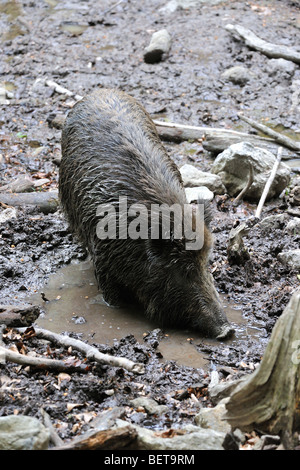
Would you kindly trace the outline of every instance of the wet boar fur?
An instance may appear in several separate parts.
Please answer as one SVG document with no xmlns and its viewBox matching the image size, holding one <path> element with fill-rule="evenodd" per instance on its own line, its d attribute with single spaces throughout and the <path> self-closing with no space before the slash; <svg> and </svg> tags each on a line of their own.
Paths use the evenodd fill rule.
<svg viewBox="0 0 300 470">
<path fill-rule="evenodd" d="M 228 323 L 219 300 L 208 266 L 209 256 L 213 241 L 209 228 L 210 215 L 207 207 L 205 211 L 204 244 L 200 250 L 185 250 L 185 239 L 155 240 L 129 239 L 101 240 L 97 237 L 96 229 L 99 219 L 96 215 L 99 204 L 107 203 L 117 205 L 120 196 L 127 196 L 128 207 L 134 203 L 144 204 L 150 210 L 150 204 L 179 204 L 183 207 L 187 201 L 179 170 L 167 153 L 160 140 L 153 122 L 142 106 L 124 92 L 102 89 L 92 93 L 76 104 L 67 117 L 62 134 L 62 159 L 60 169 L 59 190 L 62 207 L 67 217 L 71 229 L 88 249 L 93 260 L 97 282 L 106 302 L 112 305 L 121 305 L 133 298 L 142 305 L 148 318 L 163 326 L 188 327 L 199 330 L 206 335 L 222 338 L 228 336 L 232 330 Z"/>
</svg>

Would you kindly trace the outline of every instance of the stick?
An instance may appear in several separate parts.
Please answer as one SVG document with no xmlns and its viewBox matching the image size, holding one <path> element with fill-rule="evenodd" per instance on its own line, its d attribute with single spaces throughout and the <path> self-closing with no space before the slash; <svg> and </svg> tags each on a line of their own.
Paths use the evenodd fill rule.
<svg viewBox="0 0 300 470">
<path fill-rule="evenodd" d="M 210 129 L 212 128 L 187 125 L 179 124 L 171 122 L 160 121 L 158 120 L 153 120 L 154 124 L 157 126 L 178 129 L 188 131 L 195 132 L 197 136 L 197 138 L 201 138 L 205 132 L 208 132 L 212 130 L 217 133 L 218 132 L 233 135 L 241 135 L 242 133 L 230 129 L 216 128 Z"/>
<path fill-rule="evenodd" d="M 251 48 L 255 49 L 267 56 L 273 58 L 283 58 L 294 62 L 300 64 L 300 53 L 292 48 L 287 46 L 274 44 L 268 42 L 262 39 L 257 36 L 251 31 L 247 29 L 240 25 L 227 24 L 225 28 L 228 31 L 233 34 L 235 34 L 239 37 L 245 40 L 245 44 Z"/>
<path fill-rule="evenodd" d="M 233 204 L 237 204 L 239 201 L 247 192 L 251 186 L 254 180 L 253 172 L 253 168 L 251 164 L 249 162 L 249 178 L 246 186 L 238 195 L 235 199 L 234 198 Z"/>
<path fill-rule="evenodd" d="M 0 203 L 11 207 L 11 206 L 15 207 L 27 205 L 32 205 L 38 207 L 40 211 L 46 214 L 57 212 L 59 203 L 58 198 L 58 193 L 57 189 L 52 191 L 39 192 L 25 193 L 0 193 Z"/>
<path fill-rule="evenodd" d="M 101 353 L 98 349 L 77 339 L 72 338 L 66 335 L 62 335 L 40 328 L 34 328 L 35 333 L 36 337 L 46 339 L 56 344 L 67 347 L 71 347 L 85 355 L 87 359 L 103 364 L 106 364 L 117 367 L 122 367 L 127 370 L 136 373 L 140 374 L 144 373 L 144 368 L 143 364 L 135 363 L 128 359 L 121 357 L 116 357 L 106 354 Z M 27 330 L 24 328 L 18 328 L 18 331 L 24 332 Z"/>
<path fill-rule="evenodd" d="M 46 80 L 46 85 L 54 89 L 57 93 L 64 94 L 65 94 L 70 97 L 74 97 L 75 99 L 79 101 L 80 100 L 83 98 L 82 96 L 74 93 L 67 89 L 63 87 L 57 83 L 51 80 Z"/>
<path fill-rule="evenodd" d="M 0 358 L 6 360 L 19 364 L 23 366 L 30 366 L 42 369 L 76 372 L 87 372 L 87 368 L 86 365 L 78 364 L 80 365 L 71 365 L 61 360 L 47 358 L 41 357 L 35 357 L 24 355 L 14 351 L 8 349 L 0 345 Z"/>
<path fill-rule="evenodd" d="M 265 137 L 232 130 L 233 129 L 214 128 L 193 126 L 161 121 L 157 120 L 152 120 L 156 126 L 159 136 L 164 140 L 180 142 L 186 140 L 202 140 L 202 144 L 205 149 L 213 153 L 220 153 L 231 145 L 240 142 L 249 142 L 256 146 L 272 151 L 273 151 L 278 149 L 278 137 L 283 135 L 274 132 L 273 137 L 276 133 L 277 140 L 271 137 Z M 291 146 L 295 151 L 295 144 L 297 150 L 300 150 L 300 145 L 298 149 L 298 144 L 284 136 L 280 143 L 290 148 Z M 283 153 L 283 158 L 287 159 L 292 158 L 289 149 Z"/>
<path fill-rule="evenodd" d="M 282 155 L 282 148 L 281 146 L 278 150 L 277 157 L 271 173 L 269 178 L 267 181 L 263 192 L 258 205 L 255 216 L 256 218 L 260 218 L 263 206 L 272 184 L 276 175 L 276 173 L 280 163 Z"/>
<path fill-rule="evenodd" d="M 275 131 L 264 125 L 253 120 L 242 115 L 239 115 L 240 119 L 246 122 L 253 127 L 271 137 L 277 142 L 293 150 L 300 151 L 300 145 L 298 142 L 294 141 L 286 136 Z"/>
</svg>

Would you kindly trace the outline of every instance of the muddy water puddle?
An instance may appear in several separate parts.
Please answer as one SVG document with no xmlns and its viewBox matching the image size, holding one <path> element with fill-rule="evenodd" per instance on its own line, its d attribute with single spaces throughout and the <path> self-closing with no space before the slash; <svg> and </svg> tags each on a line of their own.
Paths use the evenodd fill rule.
<svg viewBox="0 0 300 470">
<path fill-rule="evenodd" d="M 30 302 L 43 307 L 45 314 L 41 315 L 36 325 L 59 333 L 71 331 L 82 334 L 82 338 L 90 342 L 112 345 L 114 340 L 119 340 L 126 335 L 133 334 L 138 342 L 143 342 L 143 338 L 148 332 L 158 328 L 157 324 L 146 319 L 141 309 L 135 306 L 131 306 L 119 308 L 109 307 L 104 301 L 97 288 L 92 265 L 88 260 L 62 268 L 55 274 L 51 276 L 46 286 L 39 292 L 30 297 Z M 220 341 L 204 338 L 197 333 L 187 330 L 164 329 L 165 338 L 160 341 L 157 351 L 161 353 L 164 360 L 175 360 L 178 364 L 198 368 L 206 369 L 209 365 L 204 353 L 197 352 L 195 345 L 200 343 L 221 345 Z M 235 337 L 225 341 L 226 345 L 236 343 L 245 339 L 249 336 L 259 339 L 262 333 L 261 328 L 247 325 L 240 308 L 231 305 L 222 297 L 228 320 L 233 323 L 236 329 Z"/>
</svg>

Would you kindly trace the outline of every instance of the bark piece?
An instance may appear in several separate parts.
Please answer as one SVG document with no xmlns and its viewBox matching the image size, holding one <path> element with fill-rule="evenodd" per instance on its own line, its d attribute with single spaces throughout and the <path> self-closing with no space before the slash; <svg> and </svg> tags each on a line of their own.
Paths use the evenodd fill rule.
<svg viewBox="0 0 300 470">
<path fill-rule="evenodd" d="M 37 306 L 27 304 L 17 305 L 6 305 L 0 304 L 0 324 L 3 324 L 9 327 L 15 327 L 28 326 L 35 322 L 38 317 L 39 317 L 40 313 L 40 308 Z"/>
<path fill-rule="evenodd" d="M 129 445 L 136 439 L 137 433 L 131 426 L 124 426 L 124 427 L 113 429 L 109 429 L 86 434 L 81 437 L 61 446 L 56 447 L 51 450 L 118 450 L 123 448 Z"/>
</svg>

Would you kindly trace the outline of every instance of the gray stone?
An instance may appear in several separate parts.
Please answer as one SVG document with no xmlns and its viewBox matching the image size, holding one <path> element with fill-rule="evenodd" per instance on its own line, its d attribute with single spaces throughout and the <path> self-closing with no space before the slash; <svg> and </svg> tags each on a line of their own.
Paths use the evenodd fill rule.
<svg viewBox="0 0 300 470">
<path fill-rule="evenodd" d="M 44 450 L 48 449 L 50 435 L 49 430 L 42 425 L 38 419 L 32 417 L 19 415 L 10 415 L 5 417 L 0 417 L 0 450 Z"/>
<path fill-rule="evenodd" d="M 8 208 L 0 212 L 0 224 L 6 222 L 6 221 L 17 217 L 17 209 L 12 207 L 10 208 Z"/>
<path fill-rule="evenodd" d="M 289 221 L 286 227 L 286 231 L 291 234 L 298 235 L 300 235 L 300 218 L 296 217 L 293 218 L 293 219 Z"/>
<path fill-rule="evenodd" d="M 277 59 L 273 58 L 275 59 L 270 59 L 268 63 L 267 64 L 267 72 L 268 70 L 270 76 L 274 75 L 277 72 L 285 72 L 289 74 L 293 74 L 296 68 L 296 64 L 294 62 L 281 58 Z"/>
<path fill-rule="evenodd" d="M 173 437 L 167 437 L 168 430 L 163 437 L 159 436 L 159 432 L 155 431 L 135 425 L 131 425 L 137 433 L 137 444 L 138 450 L 218 450 L 224 450 L 223 445 L 226 433 L 216 431 L 212 429 L 203 429 L 193 425 L 188 425 L 180 429 L 174 429 L 174 433 Z M 128 426 L 128 422 L 119 420 L 117 422 L 118 427 L 124 426 Z"/>
<path fill-rule="evenodd" d="M 203 428 L 212 429 L 219 432 L 226 433 L 231 431 L 231 427 L 229 423 L 225 420 L 226 410 L 226 401 L 229 399 L 224 399 L 216 406 L 212 408 L 202 408 L 199 413 L 195 417 L 195 421 L 197 425 Z"/>
<path fill-rule="evenodd" d="M 269 231 L 274 229 L 275 228 L 279 228 L 283 227 L 289 217 L 286 213 L 282 213 L 284 214 L 278 214 L 269 216 L 264 218 L 259 224 L 260 227 L 265 231 Z"/>
<path fill-rule="evenodd" d="M 179 169 L 182 177 L 183 183 L 185 187 L 195 187 L 204 186 L 206 187 L 215 194 L 222 194 L 226 193 L 226 188 L 222 182 L 221 177 L 215 174 L 207 172 L 203 172 L 194 166 L 189 164 L 185 164 Z"/>
<path fill-rule="evenodd" d="M 214 173 L 220 176 L 230 196 L 236 196 L 246 185 L 249 178 L 249 164 L 252 164 L 254 180 L 244 198 L 258 202 L 261 196 L 267 181 L 273 168 L 276 158 L 272 153 L 264 149 L 258 148 L 247 142 L 243 142 L 232 145 L 217 156 L 211 170 Z M 274 180 L 272 184 L 268 195 L 267 200 L 279 196 L 289 183 L 291 171 L 289 167 L 283 163 L 280 163 Z"/>
<path fill-rule="evenodd" d="M 214 193 L 207 188 L 206 186 L 198 186 L 200 187 L 186 188 L 185 189 L 187 199 L 189 203 L 196 202 L 199 200 L 209 201 L 213 200 L 214 197 Z"/>
<path fill-rule="evenodd" d="M 31 178 L 30 176 L 25 174 L 20 176 L 7 184 L 1 187 L 0 188 L 0 192 L 9 192 L 16 193 L 29 192 L 34 190 L 34 186 L 35 186 L 34 182 Z"/>
<path fill-rule="evenodd" d="M 154 414 L 160 415 L 165 413 L 169 411 L 168 406 L 164 405 L 159 405 L 155 400 L 148 397 L 138 397 L 130 402 L 135 408 L 142 407 L 146 410 L 147 413 L 151 415 Z"/>
<path fill-rule="evenodd" d="M 223 78 L 232 82 L 233 83 L 241 85 L 245 85 L 251 78 L 251 73 L 246 67 L 240 66 L 233 66 L 225 71 L 222 75 L 222 79 Z"/>
<path fill-rule="evenodd" d="M 293 269 L 300 269 L 300 249 L 295 249 L 297 250 L 291 250 L 284 252 L 279 253 L 278 256 L 279 261 Z"/>
</svg>

